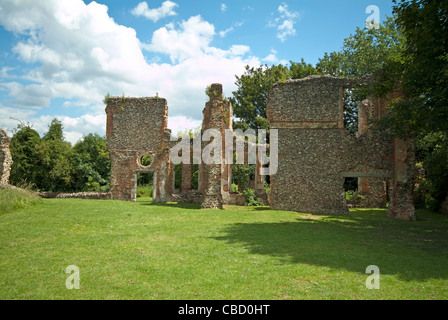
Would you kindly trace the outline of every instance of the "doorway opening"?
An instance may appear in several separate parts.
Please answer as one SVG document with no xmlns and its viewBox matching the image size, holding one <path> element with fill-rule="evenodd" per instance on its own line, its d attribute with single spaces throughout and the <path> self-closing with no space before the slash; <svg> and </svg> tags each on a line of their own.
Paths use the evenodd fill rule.
<svg viewBox="0 0 448 320">
<path fill-rule="evenodd" d="M 154 176 L 155 176 L 154 172 L 138 172 L 137 175 L 137 198 L 140 198 L 140 200 L 151 201 L 153 200 L 154 186 Z"/>
</svg>

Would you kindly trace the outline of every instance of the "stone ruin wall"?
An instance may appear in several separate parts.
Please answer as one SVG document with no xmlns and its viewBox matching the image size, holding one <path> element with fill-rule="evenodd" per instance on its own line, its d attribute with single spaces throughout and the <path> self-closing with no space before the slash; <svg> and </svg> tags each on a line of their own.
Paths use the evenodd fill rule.
<svg viewBox="0 0 448 320">
<path fill-rule="evenodd" d="M 348 210 L 343 186 L 345 177 L 358 177 L 360 192 L 369 195 L 368 207 L 384 206 L 385 196 L 385 179 L 389 181 L 390 204 L 387 211 L 389 217 L 407 220 L 416 220 L 413 197 L 415 166 L 415 143 L 409 140 L 384 138 L 379 132 L 369 129 L 369 120 L 383 117 L 387 103 L 390 99 L 400 97 L 396 92 L 385 100 L 363 101 L 359 106 L 359 128 L 357 137 L 352 136 L 344 129 L 343 110 L 343 90 L 364 83 L 363 79 L 353 80 L 322 76 L 311 76 L 304 79 L 294 80 L 276 84 L 271 91 L 267 111 L 268 120 L 272 129 L 278 129 L 279 135 L 278 171 L 271 179 L 270 204 L 273 209 L 315 213 L 346 214 Z M 154 202 L 172 201 L 201 202 L 203 208 L 222 208 L 222 204 L 243 204 L 242 196 L 230 193 L 231 169 L 230 164 L 200 165 L 199 190 L 191 190 L 192 165 L 182 164 L 182 193 L 174 194 L 174 165 L 170 162 L 171 132 L 167 128 L 168 107 L 165 98 L 109 98 L 106 109 L 107 119 L 107 143 L 111 160 L 111 189 L 110 194 L 88 197 L 136 201 L 137 173 L 142 172 L 154 172 Z M 224 138 L 224 129 L 231 129 L 232 109 L 230 103 L 223 99 L 221 84 L 212 84 L 212 94 L 204 109 L 203 130 L 212 128 L 218 129 Z M 8 184 L 12 160 L 9 150 L 10 138 L 0 129 L 0 184 Z M 261 165 L 257 162 L 254 186 L 258 195 L 264 193 Z M 152 165 L 144 166 L 141 162 L 141 157 L 151 155 Z M 223 151 L 221 158 L 225 156 L 223 139 Z M 235 150 L 235 136 L 233 140 Z"/>
<path fill-rule="evenodd" d="M 5 185 L 9 184 L 9 180 L 12 163 L 13 162 L 9 147 L 10 143 L 10 139 L 7 135 L 3 130 L 0 130 L 0 185 Z"/>
<path fill-rule="evenodd" d="M 174 166 L 170 157 L 171 149 L 178 143 L 171 140 L 171 132 L 167 128 L 167 117 L 168 111 L 167 100 L 160 98 L 128 98 L 114 97 L 108 99 L 106 108 L 107 120 L 107 144 L 111 161 L 111 188 L 110 195 L 111 199 L 130 201 L 136 201 L 137 176 L 138 172 L 155 172 L 153 197 L 155 202 L 163 202 L 170 201 L 192 203 L 201 203 L 203 208 L 221 209 L 224 204 L 231 204 L 244 205 L 244 196 L 231 192 L 231 165 L 223 163 L 206 165 L 202 160 L 199 169 L 199 190 L 192 190 L 192 180 L 193 146 L 190 151 L 190 164 L 182 164 L 182 171 L 181 190 L 174 190 Z M 202 130 L 217 129 L 224 138 L 226 129 L 232 129 L 232 108 L 230 103 L 222 96 L 222 84 L 211 84 L 210 101 L 206 103 L 203 113 L 203 119 Z M 267 200 L 262 178 L 258 173 L 261 166 L 257 164 L 256 180 L 253 184 L 256 191 Z M 151 165 L 147 167 L 142 166 L 140 158 L 145 155 L 150 155 L 153 161 Z M 225 139 L 223 138 L 221 159 L 225 158 Z M 211 142 L 201 142 L 202 149 Z M 245 159 L 248 159 L 246 147 Z M 235 150 L 235 136 L 233 140 Z"/>
<path fill-rule="evenodd" d="M 232 130 L 232 119 L 233 113 L 231 104 L 223 96 L 223 89 L 221 84 L 216 83 L 211 85 L 210 90 L 210 101 L 207 102 L 203 110 L 202 132 L 209 129 L 214 129 L 218 130 L 222 138 L 222 152 L 220 156 L 222 160 L 220 164 L 215 164 L 207 165 L 202 161 L 199 167 L 199 182 L 198 190 L 191 190 L 192 170 L 192 164 L 182 164 L 182 174 L 181 191 L 172 195 L 172 201 L 191 203 L 201 203 L 202 208 L 213 209 L 221 209 L 224 204 L 231 205 L 244 205 L 245 199 L 242 194 L 231 192 L 232 174 L 231 165 L 224 162 L 226 156 L 225 151 L 225 130 L 229 129 Z M 263 179 L 259 173 L 261 165 L 257 164 L 257 170 L 255 173 L 255 180 L 251 182 L 252 187 L 266 205 L 267 203 L 267 197 L 264 187 Z M 247 164 L 248 156 L 248 150 L 247 141 L 242 141 L 245 145 L 245 161 Z M 232 138 L 233 150 L 236 150 L 237 136 Z M 191 146 L 190 153 L 190 163 L 193 163 L 193 146 Z M 211 142 L 205 141 L 201 143 L 202 150 Z"/>
<path fill-rule="evenodd" d="M 267 114 L 271 129 L 278 129 L 279 135 L 278 172 L 271 179 L 270 204 L 273 209 L 315 213 L 338 214 L 348 214 L 348 209 L 345 197 L 344 183 L 345 177 L 354 177 L 382 179 L 391 178 L 390 194 L 391 203 L 388 209 L 388 215 L 402 219 L 415 219 L 415 210 L 411 202 L 412 192 L 413 149 L 412 142 L 387 139 L 377 131 L 366 130 L 357 138 L 351 135 L 344 129 L 343 112 L 343 90 L 363 83 L 363 79 L 355 80 L 336 78 L 328 76 L 313 76 L 298 80 L 292 80 L 274 85 L 270 94 Z M 383 104 L 375 102 L 373 114 L 377 114 Z M 364 182 L 369 186 L 369 180 Z"/>
<path fill-rule="evenodd" d="M 110 154 L 111 164 L 111 198 L 119 200 L 136 201 L 137 176 L 138 172 L 154 172 L 154 202 L 168 201 L 172 192 L 172 168 L 170 160 L 170 132 L 167 128 L 168 109 L 166 100 L 161 98 L 122 98 L 116 97 L 108 99 L 106 110 L 107 118 L 107 127 L 106 132 L 108 149 Z M 142 165 L 141 158 L 148 154 L 152 160 L 151 165 L 146 167 Z"/>
<path fill-rule="evenodd" d="M 409 220 L 416 219 L 412 200 L 414 152 L 412 141 L 385 138 L 378 131 L 368 130 L 369 120 L 383 116 L 385 101 L 365 101 L 360 105 L 358 138 L 351 135 L 344 129 L 343 106 L 343 89 L 366 83 L 365 79 L 344 79 L 327 76 L 311 76 L 304 79 L 294 80 L 276 84 L 271 91 L 267 111 L 268 120 L 272 129 L 278 129 L 278 173 L 271 177 L 271 189 L 268 200 L 273 209 L 326 214 L 348 214 L 348 207 L 345 198 L 344 181 L 346 177 L 358 177 L 361 189 L 377 207 L 385 205 L 385 180 L 389 179 L 390 203 L 387 216 Z M 182 164 L 182 180 L 180 193 L 174 191 L 174 166 L 170 160 L 170 152 L 176 142 L 170 142 L 171 133 L 167 128 L 167 117 L 168 109 L 166 100 L 159 98 L 110 98 L 106 107 L 108 148 L 111 156 L 111 199 L 136 201 L 137 172 L 155 172 L 154 185 L 154 201 L 201 202 L 203 208 L 222 208 L 222 204 L 243 204 L 242 196 L 230 193 L 231 169 L 229 164 L 200 165 L 198 191 L 191 188 L 192 164 Z M 203 130 L 214 128 L 220 131 L 223 138 L 225 129 L 231 129 L 232 108 L 223 97 L 221 84 L 213 84 L 209 101 L 203 111 Z M 264 194 L 263 178 L 260 174 L 261 164 L 256 165 L 255 192 L 260 195 Z M 153 161 L 149 167 L 144 167 L 139 159 L 146 154 L 150 154 Z M 210 142 L 202 142 L 203 149 Z M 224 155 L 224 139 L 222 159 Z M 235 136 L 233 140 L 235 150 Z"/>
</svg>

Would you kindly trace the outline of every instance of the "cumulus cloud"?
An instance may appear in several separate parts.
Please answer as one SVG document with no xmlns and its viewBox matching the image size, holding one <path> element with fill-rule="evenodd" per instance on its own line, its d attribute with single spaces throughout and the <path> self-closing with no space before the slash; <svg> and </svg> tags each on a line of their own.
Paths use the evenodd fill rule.
<svg viewBox="0 0 448 320">
<path fill-rule="evenodd" d="M 277 56 L 277 51 L 275 50 L 271 50 L 271 52 L 264 58 L 261 60 L 267 63 L 276 64 L 280 64 L 284 65 L 288 64 L 288 61 L 283 59 L 279 59 Z"/>
<path fill-rule="evenodd" d="M 21 36 L 14 39 L 13 52 L 26 67 L 20 70 L 26 73 L 11 80 L 11 66 L 1 67 L 0 88 L 9 95 L 8 108 L 22 112 L 26 120 L 44 123 L 43 131 L 54 116 L 38 116 L 18 107 L 28 107 L 42 114 L 55 98 L 63 100 L 59 114 L 72 140 L 89 130 L 103 134 L 105 125 L 103 98 L 108 93 L 119 96 L 153 96 L 157 93 L 168 100 L 169 114 L 173 119 L 172 125 L 180 127 L 183 121 L 186 129 L 202 119 L 202 110 L 207 99 L 204 93 L 206 86 L 216 82 L 222 83 L 228 96 L 234 89 L 235 74 L 242 74 L 246 65 L 256 66 L 260 64 L 259 58 L 250 55 L 250 47 L 238 44 L 222 49 L 211 46 L 213 38 L 217 36 L 214 25 L 197 15 L 182 21 L 165 25 L 154 32 L 150 43 L 141 43 L 134 29 L 118 24 L 109 16 L 107 6 L 92 1 L 87 5 L 81 0 L 48 0 L 44 1 L 24 0 L 3 0 L 0 5 L 0 24 L 6 30 Z M 63 108 L 79 108 L 74 114 L 87 114 L 76 118 L 63 118 Z M 167 55 L 172 63 L 156 63 L 156 55 Z M 11 122 L 6 122 L 0 116 L 0 126 L 9 126 Z M 148 56 L 154 56 L 152 63 L 148 62 Z"/>
<path fill-rule="evenodd" d="M 270 21 L 268 25 L 269 27 L 273 27 L 277 29 L 277 36 L 283 43 L 288 37 L 296 35 L 295 25 L 300 18 L 300 14 L 298 12 L 290 10 L 286 3 L 282 3 L 277 9 L 277 17 Z"/>
<path fill-rule="evenodd" d="M 222 12 L 226 12 L 227 10 L 227 5 L 223 3 L 221 3 L 221 10 Z"/>
<path fill-rule="evenodd" d="M 207 49 L 215 34 L 214 26 L 210 23 L 203 20 L 200 15 L 189 18 L 187 21 L 182 21 L 177 30 L 175 25 L 171 23 L 157 30 L 153 33 L 152 42 L 148 45 L 144 46 L 147 50 L 162 53 L 169 55 L 173 63 L 182 61 L 202 54 Z"/>
<path fill-rule="evenodd" d="M 179 5 L 171 1 L 167 1 L 163 2 L 161 7 L 153 9 L 150 9 L 146 1 L 142 1 L 130 12 L 136 16 L 142 16 L 154 22 L 156 22 L 161 19 L 170 16 L 178 15 L 174 10 L 178 6 Z"/>
</svg>

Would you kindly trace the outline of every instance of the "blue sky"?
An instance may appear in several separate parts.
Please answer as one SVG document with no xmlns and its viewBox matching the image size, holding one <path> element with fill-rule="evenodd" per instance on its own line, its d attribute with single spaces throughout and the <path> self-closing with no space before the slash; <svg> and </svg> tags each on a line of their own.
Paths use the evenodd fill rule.
<svg viewBox="0 0 448 320">
<path fill-rule="evenodd" d="M 227 97 L 235 88 L 235 75 L 242 75 L 245 66 L 269 65 L 302 60 L 314 64 L 327 52 L 339 50 L 344 40 L 359 27 L 363 28 L 370 14 L 365 9 L 372 4 L 379 9 L 380 22 L 392 13 L 392 1 L 378 0 L 289 0 L 284 1 L 244 0 L 188 0 L 151 0 L 143 1 L 99 0 L 95 2 L 76 0 L 0 0 L 0 126 L 11 135 L 19 120 L 30 123 L 41 135 L 55 116 L 63 122 L 66 139 L 73 143 L 89 132 L 105 133 L 106 118 L 102 101 L 105 95 L 146 96 L 158 95 L 167 99 L 169 108 L 169 127 L 174 131 L 195 127 L 201 123 L 203 107 L 206 101 L 205 86 L 215 82 L 222 83 Z"/>
</svg>

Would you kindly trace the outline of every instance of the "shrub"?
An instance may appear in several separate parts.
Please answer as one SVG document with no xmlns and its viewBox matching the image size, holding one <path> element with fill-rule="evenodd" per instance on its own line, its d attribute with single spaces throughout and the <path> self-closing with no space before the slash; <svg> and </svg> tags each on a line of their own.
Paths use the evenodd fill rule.
<svg viewBox="0 0 448 320">
<path fill-rule="evenodd" d="M 360 194 L 359 194 L 357 190 L 350 190 L 346 191 L 346 200 L 354 200 L 352 201 L 360 200 L 365 198 L 366 197 Z"/>
<path fill-rule="evenodd" d="M 257 198 L 253 189 L 248 188 L 243 191 L 243 195 L 245 196 L 245 206 L 258 206 L 262 205 L 262 204 L 259 198 L 258 197 Z"/>
<path fill-rule="evenodd" d="M 147 185 L 138 186 L 137 191 L 137 197 L 152 197 L 153 191 L 153 186 L 149 184 Z"/>
<path fill-rule="evenodd" d="M 265 182 L 264 187 L 266 194 L 270 195 L 269 194 L 270 190 L 270 185 L 266 183 Z"/>
</svg>

